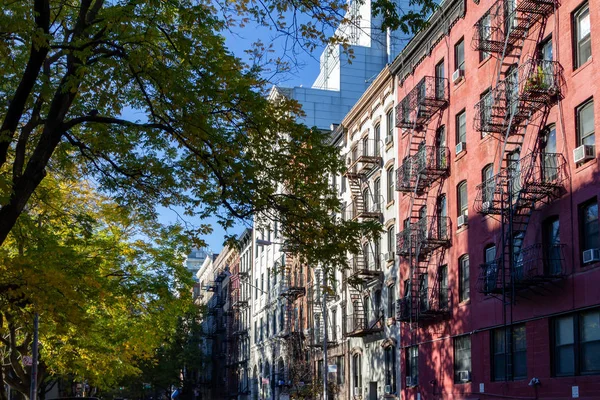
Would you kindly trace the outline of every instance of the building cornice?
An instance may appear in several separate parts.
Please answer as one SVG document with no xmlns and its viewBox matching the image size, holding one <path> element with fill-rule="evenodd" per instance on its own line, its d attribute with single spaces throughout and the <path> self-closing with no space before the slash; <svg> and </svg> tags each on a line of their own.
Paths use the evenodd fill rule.
<svg viewBox="0 0 600 400">
<path fill-rule="evenodd" d="M 425 58 L 429 56 L 437 44 L 447 35 L 460 18 L 464 18 L 465 12 L 465 4 L 467 0 L 446 0 L 432 15 L 429 20 L 427 28 L 417 33 L 396 58 L 390 67 L 391 73 L 398 78 L 398 82 L 401 87 L 406 79 Z"/>
</svg>

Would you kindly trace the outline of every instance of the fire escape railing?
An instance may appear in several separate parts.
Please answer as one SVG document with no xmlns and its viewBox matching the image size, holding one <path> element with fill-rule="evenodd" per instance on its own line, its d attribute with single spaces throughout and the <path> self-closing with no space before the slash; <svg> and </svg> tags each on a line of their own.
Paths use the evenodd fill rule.
<svg viewBox="0 0 600 400">
<path fill-rule="evenodd" d="M 342 214 L 345 220 L 370 219 L 380 219 L 382 216 L 384 204 L 384 200 L 383 196 L 379 196 L 376 198 L 368 197 L 367 199 L 361 198 L 361 201 L 354 201 L 346 207 Z"/>
<path fill-rule="evenodd" d="M 403 192 L 412 192 L 416 189 L 420 193 L 437 180 L 446 175 L 449 170 L 449 161 L 450 153 L 448 147 L 426 146 L 421 146 L 415 154 L 404 159 L 401 165 L 396 172 L 396 190 Z"/>
<path fill-rule="evenodd" d="M 478 291 L 484 294 L 500 294 L 504 288 L 509 289 L 513 284 L 516 290 L 531 288 L 550 281 L 563 279 L 567 274 L 564 251 L 565 251 L 565 244 L 557 244 L 545 245 L 541 243 L 536 243 L 523 249 L 514 256 L 512 272 L 507 268 L 502 268 L 502 263 L 508 262 L 503 255 L 492 262 L 481 264 L 478 282 Z M 505 277 L 501 276 L 504 270 Z"/>
<path fill-rule="evenodd" d="M 382 260 L 381 254 L 377 254 L 371 250 L 363 251 L 361 253 L 352 256 L 349 261 L 349 269 L 347 273 L 347 279 L 351 282 L 353 278 L 357 278 L 362 281 L 370 279 L 377 279 L 382 272 Z"/>
<path fill-rule="evenodd" d="M 413 299 L 412 296 L 406 296 L 398 301 L 399 310 L 397 310 L 397 318 L 402 322 L 425 320 L 446 316 L 450 314 L 451 310 L 451 291 L 447 288 L 441 288 L 429 288 L 426 290 L 419 290 L 417 299 Z"/>
<path fill-rule="evenodd" d="M 510 199 L 517 199 L 521 202 L 549 202 L 559 197 L 563 194 L 568 177 L 566 169 L 567 164 L 563 154 L 539 152 L 532 152 L 522 158 L 518 161 L 514 161 L 512 165 L 502 170 L 496 175 L 477 186 L 477 194 L 474 206 L 475 210 L 483 214 L 502 214 L 507 206 Z M 518 207 L 522 204 L 514 204 Z"/>
<path fill-rule="evenodd" d="M 517 46 L 520 40 L 536 23 L 554 12 L 555 4 L 554 0 L 520 0 L 515 7 L 513 0 L 497 0 L 490 8 L 475 24 L 475 32 L 471 42 L 473 50 L 491 53 L 500 54 L 506 51 L 508 53 Z M 505 42 L 508 48 L 505 50 Z"/>
<path fill-rule="evenodd" d="M 366 315 L 360 312 L 355 312 L 347 316 L 346 321 L 346 337 L 357 337 L 369 335 L 383 331 L 383 322 L 384 314 L 378 309 L 374 316 Z"/>
<path fill-rule="evenodd" d="M 348 175 L 354 175 L 363 173 L 381 166 L 382 158 L 382 154 L 381 143 L 372 139 L 364 138 L 362 139 L 358 139 L 351 147 L 346 159 L 347 167 L 348 169 L 346 173 Z"/>
<path fill-rule="evenodd" d="M 435 113 L 448 105 L 448 98 L 449 90 L 448 79 L 439 77 L 430 76 L 426 76 L 410 91 L 396 107 L 396 127 L 411 129 L 414 127 L 421 129 L 427 124 Z"/>
<path fill-rule="evenodd" d="M 441 247 L 448 247 L 451 242 L 451 221 L 449 217 L 432 215 L 423 217 L 396 235 L 397 247 L 397 253 L 401 256 L 408 256 L 411 252 L 411 248 L 420 250 L 419 254 L 423 256 Z"/>
<path fill-rule="evenodd" d="M 550 106 L 558 100 L 562 93 L 563 69 L 559 62 L 530 58 L 524 62 L 504 79 L 498 82 L 498 85 L 482 97 L 475 105 L 474 127 L 478 132 L 505 134 L 508 127 L 508 115 L 511 111 L 514 115 L 511 126 L 511 134 L 523 127 L 529 117 L 544 106 Z"/>
</svg>

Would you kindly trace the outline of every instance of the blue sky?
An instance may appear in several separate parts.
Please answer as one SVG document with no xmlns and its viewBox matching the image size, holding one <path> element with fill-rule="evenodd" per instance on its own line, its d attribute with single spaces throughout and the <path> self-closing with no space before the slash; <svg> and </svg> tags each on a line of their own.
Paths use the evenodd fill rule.
<svg viewBox="0 0 600 400">
<path fill-rule="evenodd" d="M 247 60 L 248 58 L 244 51 L 250 47 L 252 43 L 260 39 L 264 43 L 273 43 L 274 55 L 284 55 L 285 51 L 285 44 L 283 40 L 275 40 L 273 33 L 265 28 L 260 28 L 249 26 L 234 32 L 224 32 L 226 43 L 231 52 L 238 57 Z M 295 55 L 297 66 L 292 72 L 282 74 L 277 76 L 277 81 L 278 85 L 289 87 L 304 85 L 305 86 L 310 86 L 316 78 L 319 72 L 319 64 L 318 59 L 322 51 L 321 47 L 312 54 L 305 52 L 301 52 Z M 213 252 L 217 253 L 222 250 L 224 237 L 226 233 L 216 222 L 216 218 L 211 218 L 202 222 L 211 224 L 213 228 L 213 233 L 204 238 L 208 246 Z M 174 223 L 180 221 L 179 217 L 183 216 L 182 210 L 178 209 L 170 210 L 159 206 L 160 220 L 164 223 Z M 245 225 L 240 223 L 228 232 L 228 234 L 240 234 L 246 227 Z M 188 222 L 194 225 L 198 225 L 200 221 L 192 219 L 188 217 L 183 217 Z"/>
</svg>

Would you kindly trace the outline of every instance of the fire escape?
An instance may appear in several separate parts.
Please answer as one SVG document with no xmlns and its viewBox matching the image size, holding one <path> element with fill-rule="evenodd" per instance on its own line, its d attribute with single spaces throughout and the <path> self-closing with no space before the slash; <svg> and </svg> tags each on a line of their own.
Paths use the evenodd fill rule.
<svg viewBox="0 0 600 400">
<path fill-rule="evenodd" d="M 525 0 L 515 5 L 510 0 L 497 1 L 476 25 L 476 32 L 473 42 L 475 50 L 485 51 L 497 56 L 498 79 L 495 86 L 476 106 L 475 129 L 485 134 L 494 134 L 499 136 L 502 142 L 502 159 L 496 174 L 478 186 L 475 208 L 479 213 L 497 216 L 503 225 L 500 243 L 495 247 L 499 250 L 493 259 L 482 265 L 478 281 L 478 290 L 485 294 L 501 295 L 506 306 L 513 304 L 515 293 L 527 288 L 532 289 L 546 282 L 564 277 L 564 262 L 563 245 L 559 243 L 535 243 L 527 245 L 525 238 L 531 215 L 536 208 L 561 196 L 568 178 L 565 159 L 562 154 L 549 153 L 541 149 L 539 139 L 529 153 L 520 155 L 527 129 L 535 128 L 537 134 L 544 127 L 550 108 L 557 103 L 561 95 L 562 67 L 558 62 L 541 58 L 537 51 L 534 57 L 521 55 L 526 40 L 534 41 L 535 46 L 540 42 L 547 19 L 555 11 L 555 1 Z M 532 34 L 537 29 L 538 35 Z"/>
<path fill-rule="evenodd" d="M 404 221 L 402 231 L 397 234 L 397 253 L 409 262 L 409 280 L 405 288 L 404 297 L 398 301 L 397 316 L 400 321 L 416 323 L 448 316 L 450 312 L 450 298 L 448 290 L 443 284 L 435 270 L 432 288 L 429 284 L 429 266 L 442 261 L 445 249 L 450 245 L 451 225 L 444 206 L 436 207 L 433 213 L 427 211 L 429 193 L 434 183 L 439 182 L 438 193 L 442 187 L 442 180 L 446 178 L 449 171 L 449 150 L 442 142 L 427 146 L 426 127 L 437 112 L 441 114 L 448 103 L 448 79 L 429 76 L 422 79 L 405 97 L 396 108 L 397 121 L 396 126 L 409 131 L 409 144 L 396 176 L 396 190 L 411 195 L 408 216 Z"/>
<path fill-rule="evenodd" d="M 486 178 L 479 187 L 474 208 L 480 213 L 497 217 L 501 224 L 501 231 L 495 247 L 486 249 L 486 262 L 481 265 L 477 286 L 479 292 L 502 299 L 504 327 L 512 324 L 512 310 L 517 294 L 523 294 L 525 289 L 536 294 L 550 282 L 565 277 L 563 246 L 556 238 L 538 243 L 528 243 L 526 236 L 530 219 L 535 209 L 560 197 L 568 180 L 565 160 L 562 154 L 546 152 L 543 141 L 543 133 L 550 108 L 557 103 L 561 95 L 562 71 L 560 64 L 541 52 L 540 45 L 547 21 L 558 5 L 555 0 L 497 0 L 475 26 L 476 30 L 472 43 L 474 49 L 497 58 L 495 83 L 490 91 L 476 106 L 475 129 L 485 134 L 496 135 L 499 139 L 499 162 L 495 163 L 496 175 Z M 533 147 L 525 154 L 521 154 L 528 128 L 534 130 Z M 509 329 L 505 329 L 505 348 L 512 349 L 512 336 Z M 511 352 L 507 350 L 505 364 L 507 377 L 512 366 Z M 534 48 L 534 54 L 522 54 L 526 44 Z"/>
<path fill-rule="evenodd" d="M 368 287 L 381 283 L 383 276 L 381 265 L 381 253 L 378 245 L 371 242 L 367 242 L 362 246 L 362 250 L 359 254 L 351 256 L 349 268 L 345 277 L 352 312 L 345 317 L 345 333 L 347 337 L 360 337 L 383 331 L 383 316 L 378 308 L 373 310 L 373 314 L 369 312 L 369 297 L 364 295 Z M 347 160 L 348 168 L 345 174 L 351 192 L 352 202 L 348 208 L 346 218 L 354 220 L 382 220 L 383 198 L 378 187 L 373 190 L 369 184 L 369 178 L 373 173 L 381 168 L 382 161 L 381 152 L 381 143 L 366 137 L 355 142 L 351 147 Z"/>
</svg>

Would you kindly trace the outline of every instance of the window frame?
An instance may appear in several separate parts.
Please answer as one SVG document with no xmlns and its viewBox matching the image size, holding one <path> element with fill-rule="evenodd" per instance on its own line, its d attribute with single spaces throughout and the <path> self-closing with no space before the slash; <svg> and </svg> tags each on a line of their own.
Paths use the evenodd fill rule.
<svg viewBox="0 0 600 400">
<path fill-rule="evenodd" d="M 462 142 L 467 143 L 467 128 L 466 111 L 467 110 L 463 109 L 455 115 L 455 133 L 456 144 L 460 143 Z M 461 132 L 461 126 L 463 126 L 460 121 L 461 117 L 463 117 L 464 115 L 464 132 Z"/>
<path fill-rule="evenodd" d="M 464 254 L 459 257 L 459 302 L 464 302 L 470 300 L 470 267 L 469 254 Z M 468 273 L 465 277 L 465 269 Z M 466 260 L 466 266 L 464 265 Z"/>
<path fill-rule="evenodd" d="M 411 346 L 406 349 L 406 376 L 411 377 L 411 386 L 406 386 L 409 387 L 418 386 L 419 374 L 418 367 L 419 351 L 418 346 Z"/>
<path fill-rule="evenodd" d="M 468 335 L 463 335 L 454 337 L 453 341 L 454 363 L 453 361 L 454 373 L 454 384 L 465 384 L 472 381 L 472 376 L 471 378 L 472 370 L 472 360 L 471 345 L 472 347 L 471 335 L 467 334 Z M 468 371 L 470 378 L 468 381 L 464 382 L 459 379 L 458 374 L 459 371 L 465 371 L 465 369 L 459 370 L 460 366 L 458 364 L 459 357 L 458 356 L 458 343 L 462 341 L 468 342 L 468 361 L 469 367 Z M 459 350 L 465 351 L 467 348 L 464 347 Z"/>
<path fill-rule="evenodd" d="M 594 100 L 592 96 L 577 106 L 575 109 L 576 135 L 577 135 L 576 139 L 577 147 L 585 144 L 584 140 L 590 137 L 593 137 L 594 147 L 595 145 L 595 123 Z M 581 115 L 583 110 L 588 109 L 586 108 L 591 107 L 592 115 L 592 124 L 593 130 L 582 136 L 582 131 L 583 127 Z"/>
<path fill-rule="evenodd" d="M 589 1 L 585 1 L 572 12 L 571 17 L 572 33 L 573 69 L 576 70 L 586 63 L 590 59 L 584 60 L 579 60 L 582 55 L 580 52 L 582 45 L 589 41 L 590 53 L 590 57 L 592 52 L 591 35 L 591 16 L 590 12 Z M 579 40 L 580 22 L 579 17 L 587 11 L 590 22 L 590 32 L 583 38 Z"/>
<path fill-rule="evenodd" d="M 588 354 L 582 346 L 582 322 L 585 315 L 598 313 L 598 317 L 600 320 L 600 308 L 591 309 L 569 314 L 563 315 L 556 317 L 551 320 L 551 376 L 556 377 L 567 377 L 600 375 L 600 369 L 593 371 L 584 371 L 582 368 L 585 354 Z M 557 373 L 557 322 L 568 318 L 572 319 L 571 323 L 573 342 L 569 345 L 572 347 L 573 363 L 573 374 L 565 373 L 561 374 Z M 595 340 L 595 342 L 599 342 L 600 340 Z"/>
<path fill-rule="evenodd" d="M 394 109 L 392 106 L 386 113 L 386 126 L 387 130 L 386 131 L 386 142 L 388 138 L 392 138 L 393 141 L 394 125 Z"/>
<path fill-rule="evenodd" d="M 390 167 L 386 169 L 387 189 L 387 202 L 388 204 L 394 201 L 395 186 L 394 185 L 394 171 L 393 166 L 390 166 Z"/>
<path fill-rule="evenodd" d="M 391 393 L 396 393 L 397 386 L 396 379 L 396 348 L 394 345 L 390 345 L 384 348 L 384 384 L 391 386 Z"/>
<path fill-rule="evenodd" d="M 465 71 L 465 45 L 464 37 L 462 37 L 455 43 L 454 48 L 454 70 L 460 70 Z M 459 52 L 460 46 L 462 46 L 462 62 L 459 63 L 459 60 L 461 57 L 459 57 Z"/>
<path fill-rule="evenodd" d="M 468 193 L 467 180 L 463 180 L 457 184 L 457 208 L 458 216 L 464 215 L 468 216 Z M 464 199 L 461 193 L 461 190 L 464 186 Z M 465 201 L 463 205 L 463 200 Z"/>
<path fill-rule="evenodd" d="M 584 220 L 585 218 L 585 210 L 595 205 L 596 209 L 596 215 L 598 215 L 599 208 L 598 201 L 597 197 L 593 197 L 582 203 L 578 205 L 579 234 L 580 238 L 579 243 L 580 260 L 583 266 L 583 252 L 587 250 L 596 248 L 600 248 L 600 218 L 595 219 L 596 228 L 598 239 L 596 239 L 596 243 L 599 247 L 594 247 L 587 243 L 585 243 L 589 241 L 589 236 L 587 233 L 585 228 L 586 224 Z"/>
<path fill-rule="evenodd" d="M 495 329 L 491 331 L 490 338 L 490 354 L 491 360 L 490 364 L 491 368 L 491 381 L 496 382 L 501 382 L 518 381 L 527 379 L 528 364 L 527 363 L 527 339 L 526 341 L 527 333 L 526 324 L 522 323 Z M 508 350 L 503 343 L 504 348 L 502 353 L 495 351 L 496 344 L 495 339 L 495 333 L 505 334 L 505 329 L 509 329 L 509 334 L 511 338 L 512 347 L 508 356 L 511 360 L 512 369 L 509 373 L 509 376 L 499 377 L 496 375 L 495 364 L 495 357 L 498 356 L 507 357 L 506 353 Z M 525 366 L 525 375 L 515 376 L 515 367 L 517 363 L 514 362 L 516 353 L 524 354 Z M 524 329 L 525 346 L 521 349 L 516 349 L 515 334 L 515 330 Z M 505 373 L 506 371 L 506 365 L 505 367 Z"/>
</svg>

